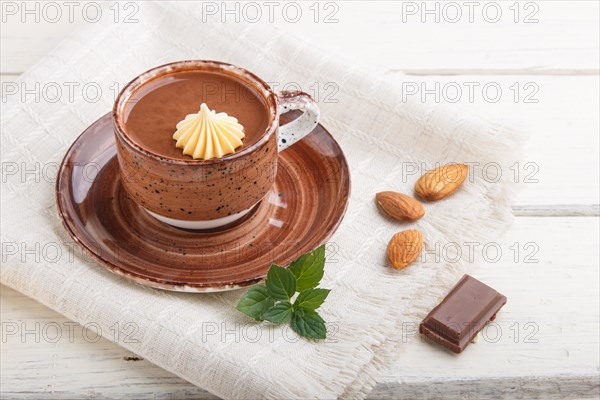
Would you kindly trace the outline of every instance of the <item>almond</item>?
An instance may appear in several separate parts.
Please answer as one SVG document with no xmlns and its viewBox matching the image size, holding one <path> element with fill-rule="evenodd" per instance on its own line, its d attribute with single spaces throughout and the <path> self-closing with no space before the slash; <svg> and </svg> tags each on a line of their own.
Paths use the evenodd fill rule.
<svg viewBox="0 0 600 400">
<path fill-rule="evenodd" d="M 418 230 L 406 230 L 395 234 L 390 241 L 387 247 L 387 255 L 390 262 L 395 269 L 403 269 L 415 261 L 421 254 L 423 242 L 423 236 Z"/>
<path fill-rule="evenodd" d="M 468 166 L 464 164 L 448 164 L 427 172 L 419 178 L 415 184 L 415 191 L 419 197 L 425 200 L 432 201 L 443 199 L 456 191 L 464 182 L 468 174 Z"/>
<path fill-rule="evenodd" d="M 387 191 L 385 192 L 376 193 L 376 202 L 385 213 L 396 220 L 407 221 L 414 221 L 420 219 L 425 214 L 425 210 L 422 204 L 414 198 L 398 192 Z"/>
</svg>

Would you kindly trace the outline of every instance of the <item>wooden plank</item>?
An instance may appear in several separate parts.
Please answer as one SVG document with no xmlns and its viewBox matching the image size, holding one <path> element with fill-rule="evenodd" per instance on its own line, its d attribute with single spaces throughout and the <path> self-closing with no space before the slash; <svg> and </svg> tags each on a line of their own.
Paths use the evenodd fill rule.
<svg viewBox="0 0 600 400">
<path fill-rule="evenodd" d="M 565 397 L 585 397 L 581 394 L 570 393 L 561 390 L 561 379 L 566 378 L 586 383 L 579 388 L 583 391 L 595 386 L 596 397 L 598 392 L 598 369 L 600 365 L 600 275 L 598 267 L 599 251 L 598 247 L 600 222 L 599 218 L 517 218 L 513 227 L 500 242 L 503 257 L 496 263 L 480 258 L 475 264 L 473 275 L 507 296 L 508 302 L 498 315 L 494 329 L 490 328 L 484 337 L 457 357 L 425 341 L 415 340 L 406 347 L 406 351 L 390 369 L 383 382 L 427 385 L 431 381 L 488 381 L 487 390 L 494 389 L 498 380 L 519 382 L 527 392 L 529 379 L 544 379 L 557 385 L 555 392 Z M 515 244 L 520 248 L 517 263 L 513 260 Z M 512 398 L 519 398 L 523 395 L 516 386 Z M 498 389 L 498 397 L 507 394 Z M 552 398 L 550 392 L 541 398 Z"/>
<path fill-rule="evenodd" d="M 392 2 L 339 2 L 339 22 L 335 24 L 324 24 L 304 19 L 300 23 L 284 25 L 285 29 L 312 39 L 321 47 L 349 57 L 359 65 L 366 60 L 372 67 L 383 66 L 387 69 L 422 75 L 441 74 L 500 74 L 564 74 L 599 73 L 598 3 L 585 1 L 540 1 L 519 3 L 519 22 L 515 22 L 514 2 L 477 2 L 469 21 L 469 8 L 464 2 L 438 1 L 429 2 L 413 1 Z M 497 6 L 502 16 L 495 23 L 493 12 Z M 457 22 L 452 22 L 455 18 L 456 4 L 462 16 Z"/>
<path fill-rule="evenodd" d="M 403 383 L 399 391 L 398 385 L 379 384 L 370 394 L 369 398 L 381 400 L 444 399 L 480 399 L 513 400 L 517 398 L 548 400 L 581 399 L 597 399 L 599 395 L 597 379 L 586 377 L 573 377 L 566 376 L 561 377 L 558 385 L 554 380 L 546 377 L 509 378 L 459 381 L 433 380 L 423 384 Z"/>
<path fill-rule="evenodd" d="M 468 76 L 412 76 L 403 78 L 393 73 L 387 73 L 388 77 L 396 81 L 404 80 L 403 89 L 406 98 L 431 103 L 436 102 L 461 112 L 484 116 L 513 125 L 531 136 L 528 145 L 523 149 L 523 159 L 517 160 L 511 169 L 502 172 L 518 183 L 521 191 L 513 206 L 519 215 L 549 215 L 547 210 L 555 206 L 561 215 L 598 215 L 598 208 L 600 192 L 600 176 L 598 166 L 600 162 L 600 119 L 597 111 L 600 107 L 600 78 L 596 76 Z M 490 179 L 494 179 L 494 175 L 490 171 Z"/>
<path fill-rule="evenodd" d="M 458 357 L 419 339 L 408 326 L 405 333 L 408 341 L 404 352 L 383 376 L 369 398 L 392 398 L 396 399 L 444 397 L 479 398 L 598 398 L 600 299 L 598 259 L 599 218 L 519 218 L 504 239 L 499 241 L 504 256 L 496 263 L 487 263 L 479 257 L 473 275 L 499 290 L 508 297 L 508 303 L 499 314 L 495 325 L 503 331 L 496 340 L 496 328 L 487 330 L 485 336 Z M 4 287 L 0 289 L 3 339 L 1 345 L 2 396 L 8 398 L 64 399 L 81 397 L 122 399 L 127 398 L 151 399 L 162 398 L 210 398 L 206 392 L 155 366 L 105 339 L 86 340 L 83 327 L 75 326 L 71 341 L 68 334 L 67 319 L 13 290 Z M 516 241 L 521 249 L 517 264 L 513 260 L 514 254 L 510 247 Z M 523 250 L 526 243 L 534 243 L 540 248 L 535 252 Z M 57 341 L 54 328 L 55 323 L 62 327 L 62 335 Z M 19 330 L 9 335 L 16 323 Z M 538 263 L 525 262 L 526 256 Z"/>
<path fill-rule="evenodd" d="M 437 2 L 406 1 L 400 2 L 370 1 L 366 2 L 322 2 L 315 6 L 313 2 L 301 3 L 300 19 L 296 22 L 295 11 L 281 5 L 273 10 L 273 22 L 278 28 L 304 36 L 319 46 L 347 57 L 357 64 L 367 64 L 382 70 L 398 70 L 415 74 L 551 74 L 598 74 L 599 62 L 598 14 L 600 5 L 594 1 L 548 1 L 520 2 L 516 8 L 513 2 L 476 2 L 472 9 L 464 2 Z M 20 73 L 37 61 L 77 26 L 91 24 L 82 17 L 83 4 L 75 9 L 73 22 L 69 21 L 67 9 L 62 6 L 62 16 L 53 22 L 50 13 L 38 12 L 39 22 L 34 21 L 35 15 L 22 15 L 21 2 L 5 2 L 19 5 L 16 14 L 7 15 L 0 34 L 2 42 L 0 73 Z M 227 14 L 221 2 L 213 2 L 218 7 L 214 15 L 206 14 L 208 23 L 225 17 L 226 23 L 235 23 L 235 17 L 253 19 L 254 14 L 240 2 L 237 13 Z M 255 2 L 260 8 L 262 22 L 269 22 L 269 9 L 260 2 Z M 116 23 L 122 23 L 126 10 L 121 10 Z M 501 14 L 496 23 L 496 10 L 498 6 Z M 104 10 L 113 18 L 114 10 Z"/>
<path fill-rule="evenodd" d="M 596 204 L 597 205 L 550 205 L 544 206 L 534 205 L 528 206 L 524 205 L 512 206 L 513 214 L 517 216 L 527 216 L 550 217 L 567 217 L 600 216 L 600 205 Z"/>
</svg>

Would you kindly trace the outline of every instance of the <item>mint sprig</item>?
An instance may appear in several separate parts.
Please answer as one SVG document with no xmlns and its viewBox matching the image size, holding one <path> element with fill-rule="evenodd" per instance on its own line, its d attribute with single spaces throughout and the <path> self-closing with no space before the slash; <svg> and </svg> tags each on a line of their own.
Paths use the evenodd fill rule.
<svg viewBox="0 0 600 400">
<path fill-rule="evenodd" d="M 269 295 L 276 300 L 285 300 L 289 301 L 296 291 L 296 277 L 287 269 L 273 264 L 267 274 L 266 285 Z"/>
<path fill-rule="evenodd" d="M 324 274 L 325 250 L 325 246 L 323 245 L 313 251 L 301 256 L 290 264 L 289 269 L 296 278 L 297 280 L 297 290 L 301 292 L 308 289 L 316 287 L 322 278 Z"/>
<path fill-rule="evenodd" d="M 262 316 L 262 319 L 269 321 L 276 324 L 280 324 L 291 320 L 293 312 L 292 304 L 287 301 L 282 301 L 268 309 Z"/>
<path fill-rule="evenodd" d="M 316 339 L 326 339 L 326 331 L 325 322 L 316 311 L 307 310 L 300 308 L 292 315 L 291 328 L 301 336 Z"/>
<path fill-rule="evenodd" d="M 258 285 L 249 289 L 245 296 L 241 299 L 236 308 L 245 314 L 257 320 L 261 320 L 264 313 L 274 305 L 274 300 L 270 297 L 266 286 L 262 285 Z"/>
<path fill-rule="evenodd" d="M 315 310 L 321 306 L 325 300 L 331 290 L 325 289 L 316 288 L 314 289 L 308 289 L 300 293 L 293 304 L 297 308 L 301 308 L 309 310 Z"/>
<path fill-rule="evenodd" d="M 316 311 L 323 303 L 331 290 L 317 287 L 324 274 L 325 256 L 325 246 L 323 245 L 311 252 L 301 256 L 286 268 L 273 264 L 267 274 L 265 285 L 258 285 L 251 288 L 242 296 L 236 308 L 241 312 L 259 321 L 268 321 L 275 324 L 290 323 L 293 330 L 302 337 L 313 339 L 326 339 L 326 329 L 325 322 Z M 299 293 L 293 304 L 292 299 L 296 293 Z"/>
</svg>

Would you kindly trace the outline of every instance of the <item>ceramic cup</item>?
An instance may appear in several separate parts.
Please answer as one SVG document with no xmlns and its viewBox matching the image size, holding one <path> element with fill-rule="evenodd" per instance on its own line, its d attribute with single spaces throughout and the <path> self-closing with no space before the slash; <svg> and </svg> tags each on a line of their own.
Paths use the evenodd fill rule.
<svg viewBox="0 0 600 400">
<path fill-rule="evenodd" d="M 319 110 L 314 100 L 307 93 L 296 91 L 283 91 L 276 93 L 261 79 L 247 70 L 221 62 L 198 60 L 177 62 L 157 67 L 141 74 L 125 86 L 116 99 L 113 110 L 113 120 L 120 174 L 124 188 L 131 199 L 160 221 L 179 228 L 201 230 L 212 229 L 233 223 L 247 214 L 261 201 L 270 190 L 277 172 L 278 153 L 293 144 L 312 131 L 319 122 Z M 150 81 L 165 75 L 188 71 L 224 74 L 251 89 L 263 100 L 268 112 L 268 124 L 265 130 L 254 143 L 222 158 L 203 160 L 169 158 L 155 153 L 137 143 L 128 133 L 124 118 L 124 110 L 133 93 Z M 292 122 L 279 127 L 279 115 L 291 110 L 302 110 L 302 115 Z"/>
</svg>

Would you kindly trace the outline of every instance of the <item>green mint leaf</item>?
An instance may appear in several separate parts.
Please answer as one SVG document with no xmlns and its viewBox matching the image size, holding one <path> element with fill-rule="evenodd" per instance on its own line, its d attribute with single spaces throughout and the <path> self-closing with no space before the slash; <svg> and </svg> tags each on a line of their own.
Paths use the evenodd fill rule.
<svg viewBox="0 0 600 400">
<path fill-rule="evenodd" d="M 297 279 L 297 290 L 301 292 L 308 289 L 316 287 L 322 278 L 324 273 L 325 255 L 325 245 L 322 245 L 313 251 L 298 258 L 298 259 L 291 263 L 289 269 Z"/>
<path fill-rule="evenodd" d="M 292 316 L 292 307 L 291 302 L 285 301 L 277 304 L 272 307 L 267 311 L 263 314 L 262 319 L 266 320 L 276 324 L 280 324 L 285 322 L 289 322 Z"/>
<path fill-rule="evenodd" d="M 314 288 L 316 289 L 309 289 L 300 293 L 294 303 L 294 308 L 302 308 L 306 310 L 315 310 L 321 306 L 329 294 L 330 290 L 328 289 Z"/>
<path fill-rule="evenodd" d="M 266 285 L 269 294 L 273 299 L 280 300 L 288 300 L 296 293 L 296 277 L 287 269 L 273 264 L 267 274 Z"/>
<path fill-rule="evenodd" d="M 317 312 L 309 310 L 305 310 L 300 308 L 293 312 L 291 323 L 291 328 L 302 337 L 314 339 L 326 339 L 326 328 L 324 320 L 319 316 Z"/>
<path fill-rule="evenodd" d="M 249 289 L 247 293 L 241 298 L 236 307 L 236 309 L 249 316 L 257 320 L 262 320 L 262 315 L 274 305 L 274 300 L 269 295 L 267 288 L 263 284 L 258 286 L 255 286 Z"/>
</svg>

